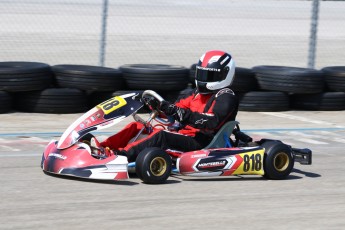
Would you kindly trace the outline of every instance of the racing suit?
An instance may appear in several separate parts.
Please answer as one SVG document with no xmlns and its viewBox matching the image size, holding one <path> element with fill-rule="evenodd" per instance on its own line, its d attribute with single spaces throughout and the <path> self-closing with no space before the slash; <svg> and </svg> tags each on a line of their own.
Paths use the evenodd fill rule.
<svg viewBox="0 0 345 230">
<path fill-rule="evenodd" d="M 194 90 L 188 95 L 178 100 L 174 105 L 177 109 L 177 113 L 173 116 L 183 127 L 176 131 L 172 131 L 156 129 L 146 137 L 123 146 L 123 143 L 128 143 L 130 139 L 134 137 L 143 126 L 140 122 L 133 122 L 129 124 L 121 131 L 105 140 L 101 145 L 106 146 L 112 149 L 117 149 L 127 155 L 129 162 L 135 161 L 138 154 L 144 149 L 148 147 L 158 147 L 165 150 L 170 149 L 182 151 L 191 151 L 201 149 L 209 144 L 218 130 L 228 121 L 235 120 L 238 110 L 238 99 L 230 88 L 224 88 L 213 94 L 200 94 Z"/>
</svg>

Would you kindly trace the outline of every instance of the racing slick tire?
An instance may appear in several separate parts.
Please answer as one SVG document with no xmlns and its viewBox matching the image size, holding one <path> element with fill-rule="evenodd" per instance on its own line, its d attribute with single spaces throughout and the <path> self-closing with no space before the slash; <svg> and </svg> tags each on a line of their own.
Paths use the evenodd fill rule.
<svg viewBox="0 0 345 230">
<path fill-rule="evenodd" d="M 188 84 L 188 78 L 189 70 L 182 66 L 175 65 L 153 64 L 126 64 L 126 65 L 119 66 L 127 85 L 129 89 L 138 90 L 146 90 L 148 89 L 156 91 L 171 91 L 182 90 L 186 88 Z"/>
<path fill-rule="evenodd" d="M 257 80 L 254 73 L 251 69 L 239 67 L 236 67 L 234 80 L 233 81 L 231 88 L 234 92 L 239 93 L 239 92 L 243 93 L 253 91 L 258 91 L 259 89 L 258 81 Z"/>
<path fill-rule="evenodd" d="M 12 102 L 12 98 L 9 93 L 8 93 L 5 91 L 0 91 L 0 113 L 5 113 L 10 111 L 11 110 Z"/>
<path fill-rule="evenodd" d="M 298 94 L 290 95 L 291 108 L 300 110 L 329 111 L 338 111 L 345 110 L 345 92 L 322 92 L 324 93 L 312 94 Z"/>
<path fill-rule="evenodd" d="M 292 153 L 290 147 L 280 141 L 267 141 L 260 145 L 265 148 L 264 163 L 264 173 L 265 171 L 264 178 L 278 180 L 284 179 L 289 176 L 294 166 L 294 161 Z"/>
<path fill-rule="evenodd" d="M 330 67 L 325 67 L 320 70 L 324 73 L 324 76 L 327 86 L 331 92 L 332 91 L 345 92 L 345 66 L 328 66 Z"/>
<path fill-rule="evenodd" d="M 256 112 L 269 111 L 273 112 L 282 111 L 286 111 L 290 109 L 289 102 L 289 98 L 287 94 L 283 92 L 267 91 L 251 91 L 253 92 L 249 92 L 242 94 L 240 92 L 239 101 L 239 110 L 242 111 L 251 111 Z"/>
<path fill-rule="evenodd" d="M 163 183 L 167 180 L 170 175 L 172 166 L 172 161 L 170 156 L 163 150 L 154 146 L 153 148 L 149 148 L 145 149 L 141 152 L 139 154 L 136 160 L 136 173 L 139 178 L 145 183 L 150 184 L 159 184 Z"/>
<path fill-rule="evenodd" d="M 193 64 L 192 64 L 189 70 L 188 78 L 189 82 L 190 83 L 191 83 L 194 88 L 196 86 L 195 82 L 196 66 L 197 64 L 195 63 Z"/>
<path fill-rule="evenodd" d="M 256 66 L 252 68 L 258 81 L 259 88 L 263 90 L 278 91 L 289 93 L 298 93 L 302 94 L 315 93 L 319 93 L 323 91 L 325 85 L 322 71 L 306 68 L 293 67 L 277 66 Z"/>
<path fill-rule="evenodd" d="M 46 113 L 64 114 L 73 113 L 78 113 L 87 111 L 87 102 L 85 92 L 78 89 L 66 88 L 49 88 L 42 91 L 33 91 L 17 93 L 14 96 L 14 101 L 13 105 L 16 110 L 23 112 Z"/>
<path fill-rule="evenodd" d="M 90 91 L 113 91 L 120 90 L 124 88 L 124 82 L 121 71 L 117 69 L 106 67 L 95 66 L 81 65 L 74 65 L 64 64 L 60 65 L 51 66 L 55 76 L 56 84 L 61 88 L 76 88 L 81 90 Z"/>
<path fill-rule="evenodd" d="M 52 85 L 53 81 L 53 76 L 50 65 L 44 63 L 34 62 L 0 62 L 0 89 L 9 92 L 18 92 L 27 91 L 42 90 Z"/>
</svg>

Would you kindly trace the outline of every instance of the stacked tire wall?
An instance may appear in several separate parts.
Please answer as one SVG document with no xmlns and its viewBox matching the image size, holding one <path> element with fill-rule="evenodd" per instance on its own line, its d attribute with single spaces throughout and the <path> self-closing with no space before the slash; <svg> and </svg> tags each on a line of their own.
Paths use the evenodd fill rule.
<svg viewBox="0 0 345 230">
<path fill-rule="evenodd" d="M 183 66 L 152 64 L 137 64 L 125 65 L 115 68 L 81 65 L 64 64 L 51 66 L 45 63 L 31 62 L 0 62 L 0 113 L 18 112 L 43 113 L 53 113 L 60 114 L 85 112 L 100 103 L 112 97 L 132 92 L 142 93 L 144 90 L 151 89 L 162 95 L 166 100 L 173 101 L 190 92 L 195 85 L 194 79 L 196 63 L 187 68 Z M 345 110 L 345 66 L 330 66 L 319 70 L 303 68 L 280 66 L 261 66 L 250 68 L 237 67 L 233 83 L 231 87 L 239 98 L 240 104 L 239 111 L 276 111 L 299 110 Z"/>
</svg>

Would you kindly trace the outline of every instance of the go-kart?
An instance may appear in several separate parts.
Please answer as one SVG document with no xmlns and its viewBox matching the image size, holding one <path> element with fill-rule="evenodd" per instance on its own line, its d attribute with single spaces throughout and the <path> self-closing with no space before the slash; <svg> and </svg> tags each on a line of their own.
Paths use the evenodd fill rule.
<svg viewBox="0 0 345 230">
<path fill-rule="evenodd" d="M 84 178 L 107 180 L 120 180 L 129 178 L 129 173 L 135 173 L 145 183 L 157 184 L 165 182 L 171 174 L 177 174 L 189 176 L 207 176 L 260 175 L 268 179 L 282 179 L 287 178 L 294 166 L 294 161 L 307 165 L 312 164 L 312 151 L 308 149 L 297 149 L 285 144 L 279 140 L 263 139 L 256 141 L 240 130 L 239 122 L 231 121 L 225 124 L 216 134 L 211 142 L 203 149 L 187 152 L 169 149 L 165 150 L 154 147 L 144 149 L 133 162 L 128 162 L 127 156 L 114 153 L 109 155 L 105 154 L 104 149 L 90 145 L 90 137 L 97 138 L 91 132 L 109 127 L 132 115 L 135 121 L 141 123 L 143 128 L 131 138 L 131 142 L 135 141 L 142 135 L 147 135 L 154 130 L 168 128 L 172 126 L 176 127 L 176 123 L 159 110 L 159 106 L 164 99 L 154 91 L 146 90 L 139 97 L 137 93 L 132 93 L 114 97 L 96 106 L 72 123 L 62 135 L 59 141 L 53 140 L 46 146 L 42 157 L 41 168 L 47 173 Z M 146 120 L 137 111 L 145 105 L 150 106 L 151 112 Z M 154 104 L 159 105 L 154 108 Z"/>
</svg>

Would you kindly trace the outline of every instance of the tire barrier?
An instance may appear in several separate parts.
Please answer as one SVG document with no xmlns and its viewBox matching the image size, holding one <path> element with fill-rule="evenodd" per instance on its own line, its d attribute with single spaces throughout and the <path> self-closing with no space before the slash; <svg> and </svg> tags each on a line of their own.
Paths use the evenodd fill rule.
<svg viewBox="0 0 345 230">
<path fill-rule="evenodd" d="M 194 87 L 195 87 L 195 81 L 196 65 L 198 64 L 194 63 L 196 64 L 192 64 L 189 70 L 188 79 L 190 84 Z"/>
<path fill-rule="evenodd" d="M 120 70 L 111 68 L 94 66 L 80 65 L 56 65 L 52 67 L 55 77 L 57 86 L 64 88 L 76 88 L 81 90 L 90 91 L 96 90 L 99 91 L 111 91 L 120 90 L 124 88 L 124 81 Z"/>
<path fill-rule="evenodd" d="M 260 89 L 264 90 L 277 91 L 291 93 L 298 93 L 302 94 L 313 93 L 319 93 L 323 91 L 324 87 L 324 83 L 323 74 L 321 71 L 312 69 L 294 67 L 274 66 L 257 66 L 252 68 L 258 81 Z"/>
<path fill-rule="evenodd" d="M 345 92 L 323 92 L 325 93 L 311 94 L 298 94 L 292 95 L 290 96 L 291 108 L 299 110 L 321 110 L 332 111 L 345 110 Z"/>
<path fill-rule="evenodd" d="M 154 90 L 167 100 L 173 102 L 190 92 L 195 86 L 194 78 L 196 70 L 196 64 L 191 65 L 189 69 L 182 66 L 151 64 L 139 64 L 123 65 L 117 69 L 113 68 L 82 65 L 60 65 L 50 66 L 44 63 L 34 62 L 0 62 L 0 113 L 15 111 L 43 113 L 79 113 L 84 112 L 96 105 L 114 96 L 122 95 L 127 93 L 136 92 L 140 94 L 147 89 Z M 263 65 L 250 68 L 237 67 L 232 87 L 233 91 L 239 96 L 239 111 L 286 111 L 290 109 L 299 110 L 345 110 L 345 66 L 333 66 L 325 67 L 320 70 L 294 67 L 274 66 Z M 145 107 L 138 111 L 144 113 L 148 112 Z"/>
<path fill-rule="evenodd" d="M 268 111 L 274 112 L 281 111 L 285 111 L 289 110 L 289 98 L 287 94 L 283 92 L 279 92 L 257 91 L 251 91 L 253 92 L 249 92 L 242 94 L 238 95 L 240 99 L 239 110 L 244 111 L 255 111 L 253 112 Z"/>
<path fill-rule="evenodd" d="M 42 91 L 34 91 L 17 93 L 14 98 L 14 108 L 19 111 L 25 112 L 44 113 L 66 114 L 71 113 L 76 113 L 85 112 L 89 109 L 87 103 L 87 98 L 85 92 L 78 89 L 66 88 L 49 88 Z"/>
<path fill-rule="evenodd" d="M 153 64 L 132 64 L 128 65 L 124 65 L 120 67 L 127 85 L 128 89 L 137 90 L 145 90 L 149 89 L 157 91 L 171 91 L 182 90 L 186 88 L 188 84 L 188 78 L 189 70 L 182 66 L 169 65 Z"/>
<path fill-rule="evenodd" d="M 253 71 L 251 69 L 239 67 L 236 67 L 235 72 L 235 76 L 231 87 L 233 91 L 242 93 L 243 92 L 258 91 L 259 89 L 258 82 Z"/>
<path fill-rule="evenodd" d="M 334 91 L 345 92 L 345 66 L 332 66 L 330 67 L 326 67 L 320 70 L 324 73 L 324 75 L 327 86 L 330 91 Z"/>
<path fill-rule="evenodd" d="M 11 109 L 12 102 L 12 98 L 11 98 L 10 94 L 5 91 L 0 91 L 0 113 L 6 113 L 10 111 Z"/>
<path fill-rule="evenodd" d="M 32 91 L 35 90 L 42 90 L 49 87 L 52 83 L 53 78 L 50 66 L 46 64 L 42 63 L 32 62 L 0 62 L 0 90 L 4 90 L 8 92 Z"/>
</svg>

